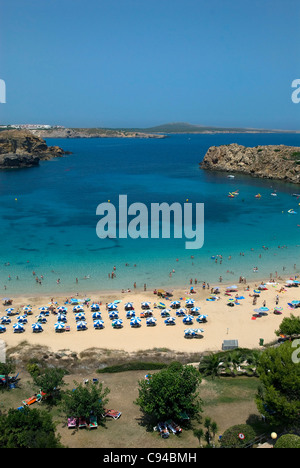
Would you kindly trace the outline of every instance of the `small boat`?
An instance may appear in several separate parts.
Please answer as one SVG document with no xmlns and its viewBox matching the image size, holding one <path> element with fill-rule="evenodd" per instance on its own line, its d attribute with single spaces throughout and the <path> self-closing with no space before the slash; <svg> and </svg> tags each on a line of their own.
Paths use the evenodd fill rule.
<svg viewBox="0 0 300 468">
<path fill-rule="evenodd" d="M 256 196 L 255 194 L 255 198 L 261 198 L 261 194 L 257 194 Z"/>
</svg>

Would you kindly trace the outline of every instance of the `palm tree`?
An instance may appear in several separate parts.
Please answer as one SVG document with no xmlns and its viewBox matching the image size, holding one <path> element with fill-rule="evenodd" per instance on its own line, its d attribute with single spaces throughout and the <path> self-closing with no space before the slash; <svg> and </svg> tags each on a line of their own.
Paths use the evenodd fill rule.
<svg viewBox="0 0 300 468">
<path fill-rule="evenodd" d="M 222 369 L 222 364 L 218 355 L 217 354 L 210 353 L 210 354 L 205 356 L 200 360 L 199 367 L 199 371 L 202 375 L 207 376 L 211 376 L 212 378 L 219 377 Z"/>
<path fill-rule="evenodd" d="M 199 446 L 200 444 L 200 442 L 204 435 L 204 433 L 202 429 L 195 429 L 193 432 L 194 436 L 197 437 L 197 438 L 199 442 Z"/>
</svg>

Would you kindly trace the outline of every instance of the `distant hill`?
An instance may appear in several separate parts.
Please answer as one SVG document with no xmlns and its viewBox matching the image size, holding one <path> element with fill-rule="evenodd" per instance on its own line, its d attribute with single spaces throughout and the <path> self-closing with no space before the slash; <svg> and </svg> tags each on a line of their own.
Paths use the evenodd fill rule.
<svg viewBox="0 0 300 468">
<path fill-rule="evenodd" d="M 143 129 L 143 131 L 151 133 L 153 132 L 158 133 L 299 133 L 299 131 L 291 130 L 262 129 L 246 128 L 240 128 L 236 127 L 232 128 L 220 127 L 207 126 L 197 125 L 192 124 L 183 122 L 175 122 L 173 123 L 168 123 L 148 128 Z"/>
</svg>

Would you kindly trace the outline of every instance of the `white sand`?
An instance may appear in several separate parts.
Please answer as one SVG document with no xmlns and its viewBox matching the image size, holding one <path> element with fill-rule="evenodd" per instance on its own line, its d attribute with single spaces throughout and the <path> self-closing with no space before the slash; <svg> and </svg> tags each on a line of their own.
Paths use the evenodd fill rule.
<svg viewBox="0 0 300 468">
<path fill-rule="evenodd" d="M 221 350 L 223 340 L 238 339 L 239 347 L 258 348 L 260 337 L 267 343 L 276 340 L 275 330 L 278 329 L 284 317 L 289 317 L 292 312 L 296 316 L 300 315 L 300 308 L 292 310 L 287 306 L 290 301 L 300 299 L 300 288 L 285 288 L 284 292 L 278 293 L 284 282 L 280 284 L 267 284 L 268 291 L 262 291 L 255 307 L 252 303 L 253 299 L 252 294 L 256 284 L 250 283 L 250 291 L 245 291 L 245 285 L 238 285 L 238 294 L 245 297 L 239 304 L 232 307 L 227 306 L 229 296 L 224 295 L 226 288 L 223 284 L 220 288 L 219 300 L 211 302 L 205 300 L 211 295 L 209 290 L 203 290 L 201 285 L 194 286 L 196 294 L 191 295 L 185 290 L 174 290 L 170 300 L 160 299 L 152 292 L 134 291 L 127 293 L 115 292 L 91 294 L 91 302 L 102 302 L 100 308 L 105 325 L 103 330 L 94 330 L 91 309 L 84 306 L 88 330 L 82 331 L 77 331 L 75 318 L 72 305 L 67 304 L 68 311 L 67 316 L 70 332 L 56 333 L 54 329 L 54 324 L 57 320 L 56 316 L 52 314 L 47 318 L 47 323 L 43 325 L 43 332 L 37 334 L 32 332 L 31 324 L 37 321 L 36 317 L 39 313 L 38 307 L 49 305 L 52 298 L 48 296 L 32 297 L 12 297 L 15 310 L 19 307 L 30 304 L 33 308 L 33 314 L 28 316 L 28 324 L 24 325 L 25 332 L 20 334 L 13 333 L 13 325 L 17 320 L 17 316 L 13 316 L 11 324 L 5 326 L 7 331 L 1 335 L 1 339 L 5 341 L 7 347 L 13 347 L 25 340 L 29 343 L 43 345 L 56 352 L 63 349 L 80 352 L 90 348 L 96 348 L 117 349 L 129 352 L 157 348 L 167 348 L 171 350 L 190 352 L 214 351 Z M 176 318 L 176 326 L 166 326 L 158 308 L 153 308 L 153 304 L 162 301 L 169 309 L 170 301 L 189 298 L 195 299 L 195 306 L 202 308 L 200 313 L 208 316 L 208 322 L 200 325 L 195 319 L 193 325 L 187 325 L 182 322 L 182 317 L 176 317 L 175 309 L 170 315 Z M 145 301 L 151 302 L 151 307 L 154 316 L 157 320 L 155 327 L 146 327 L 146 318 L 142 318 L 141 328 L 131 328 L 124 309 L 124 304 L 132 301 L 135 308 L 136 316 L 141 315 L 141 303 Z M 119 316 L 123 321 L 123 329 L 113 329 L 106 309 L 105 304 L 120 299 L 119 310 Z M 187 328 L 204 328 L 203 338 L 186 339 L 183 332 Z M 268 315 L 253 320 L 254 309 L 262 307 L 264 299 L 269 310 Z M 273 314 L 277 293 L 280 297 L 279 306 L 283 307 L 282 315 Z M 67 296 L 56 296 L 53 300 L 58 302 L 59 306 L 64 305 Z M 0 317 L 6 315 L 5 306 L 1 306 Z M 181 300 L 181 306 L 185 307 L 185 300 Z M 232 293 L 233 299 L 237 293 Z M 85 297 L 79 294 L 78 298 Z"/>
</svg>

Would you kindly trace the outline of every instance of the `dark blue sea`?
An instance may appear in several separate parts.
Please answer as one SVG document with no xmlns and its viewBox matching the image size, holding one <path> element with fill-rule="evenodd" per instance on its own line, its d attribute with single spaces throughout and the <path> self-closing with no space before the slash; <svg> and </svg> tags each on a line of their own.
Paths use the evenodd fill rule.
<svg viewBox="0 0 300 468">
<path fill-rule="evenodd" d="M 300 272 L 300 200 L 292 195 L 300 191 L 300 186 L 240 175 L 228 180 L 227 174 L 206 172 L 198 168 L 209 146 L 236 143 L 249 146 L 276 144 L 300 146 L 300 134 L 206 134 L 202 135 L 173 135 L 163 139 L 140 139 L 122 138 L 46 140 L 49 145 L 58 145 L 74 154 L 50 161 L 45 161 L 35 168 L 0 172 L 1 220 L 0 275 L 0 289 L 3 295 L 66 292 L 70 293 L 133 288 L 134 283 L 140 288 L 169 288 L 189 285 L 190 279 L 217 284 L 221 275 L 223 282 L 236 284 L 242 275 L 246 280 L 266 278 L 277 273 L 283 277 Z M 127 195 L 129 204 L 139 202 L 150 208 L 151 203 L 204 203 L 204 246 L 198 250 L 186 250 L 185 239 L 140 239 L 100 239 L 95 230 L 100 217 L 96 215 L 97 205 L 108 201 L 118 208 L 119 195 Z M 237 190 L 240 194 L 234 198 L 228 198 L 228 193 Z M 40 284 L 35 281 L 36 276 L 43 277 Z M 297 214 L 288 214 L 289 209 L 295 210 Z M 113 280 L 109 275 L 113 270 L 115 274 Z M 260 192 L 261 199 L 254 198 Z M 271 196 L 276 190 L 277 196 Z"/>
</svg>

